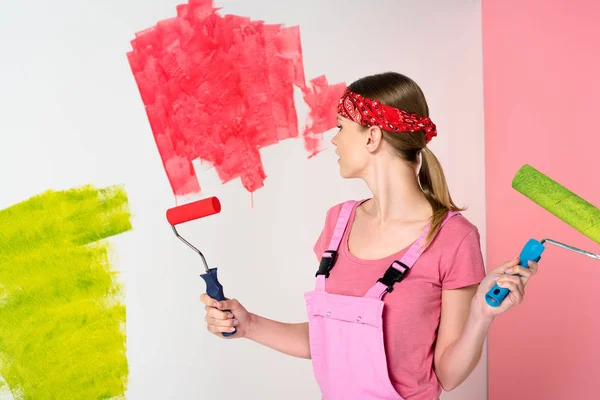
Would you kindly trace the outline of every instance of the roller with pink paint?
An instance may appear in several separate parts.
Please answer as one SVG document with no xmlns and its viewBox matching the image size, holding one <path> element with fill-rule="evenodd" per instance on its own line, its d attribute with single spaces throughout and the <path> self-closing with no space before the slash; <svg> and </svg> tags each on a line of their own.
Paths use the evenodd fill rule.
<svg viewBox="0 0 600 400">
<path fill-rule="evenodd" d="M 176 207 L 167 210 L 166 215 L 167 220 L 171 225 L 176 236 L 200 256 L 205 269 L 205 273 L 200 275 L 204 280 L 206 284 L 206 293 L 212 298 L 220 301 L 225 299 L 223 287 L 218 279 L 217 268 L 209 268 L 205 258 L 201 251 L 199 250 L 180 235 L 175 226 L 181 224 L 206 217 L 212 215 L 220 213 L 221 209 L 221 204 L 217 197 L 211 197 Z M 223 332 L 222 336 L 231 336 L 236 332 Z"/>
</svg>

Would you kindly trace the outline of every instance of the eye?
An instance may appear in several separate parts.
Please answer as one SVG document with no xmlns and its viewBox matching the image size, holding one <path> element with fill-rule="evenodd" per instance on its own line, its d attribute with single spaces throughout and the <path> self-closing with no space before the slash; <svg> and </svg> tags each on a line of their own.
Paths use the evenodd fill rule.
<svg viewBox="0 0 600 400">
<path fill-rule="evenodd" d="M 338 131 L 339 130 L 343 129 L 342 128 L 342 127 L 339 123 L 337 126 Z"/>
</svg>

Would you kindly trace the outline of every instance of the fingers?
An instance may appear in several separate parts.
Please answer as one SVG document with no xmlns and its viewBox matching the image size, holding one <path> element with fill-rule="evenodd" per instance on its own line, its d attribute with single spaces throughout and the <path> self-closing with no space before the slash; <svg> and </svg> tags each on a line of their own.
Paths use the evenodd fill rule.
<svg viewBox="0 0 600 400">
<path fill-rule="evenodd" d="M 516 257 L 506 262 L 492 270 L 487 274 L 486 279 L 481 283 L 482 289 L 489 290 L 496 284 L 498 280 L 505 276 L 505 271 L 509 270 L 518 266 L 519 261 L 519 257 Z"/>
<path fill-rule="evenodd" d="M 227 328 L 231 327 L 236 326 L 239 324 L 237 320 L 233 318 L 227 318 L 225 319 L 212 317 L 208 314 L 207 314 L 204 319 L 209 324 L 221 327 L 227 327 Z"/>
<path fill-rule="evenodd" d="M 530 270 L 532 275 L 536 274 L 538 271 L 538 263 L 530 260 L 531 261 L 528 261 L 529 270 Z"/>
<path fill-rule="evenodd" d="M 235 327 L 240 323 L 238 321 L 232 318 L 224 319 L 218 318 L 214 318 L 207 314 L 205 317 L 205 321 L 207 322 L 207 328 L 210 332 L 215 333 L 227 332 L 231 332 L 235 331 Z"/>
<path fill-rule="evenodd" d="M 217 334 L 223 333 L 226 332 L 235 332 L 236 328 L 232 326 L 230 327 L 226 327 L 214 325 L 210 323 L 207 323 L 207 330 L 212 333 Z"/>
<path fill-rule="evenodd" d="M 236 327 L 239 323 L 234 317 L 232 313 L 228 311 L 223 311 L 219 310 L 212 306 L 207 305 L 205 306 L 206 314 L 204 319 L 207 324 L 207 330 L 213 333 L 234 332 Z"/>
<path fill-rule="evenodd" d="M 538 267 L 537 263 L 534 261 L 528 261 L 528 268 L 522 267 L 521 265 L 517 265 L 509 268 L 504 271 L 504 274 L 516 275 L 520 276 L 524 284 L 527 284 L 528 280 L 535 274 L 537 273 Z"/>
<path fill-rule="evenodd" d="M 509 284 L 515 287 L 515 289 L 519 291 L 520 294 L 524 294 L 524 285 L 520 277 L 519 276 L 509 275 L 505 275 L 498 280 L 497 283 L 500 287 L 503 284 Z"/>
<path fill-rule="evenodd" d="M 519 257 L 515 257 L 515 258 L 511 260 L 504 263 L 490 272 L 493 274 L 499 275 L 502 274 L 517 274 L 527 278 L 527 279 L 538 271 L 538 263 L 534 261 L 529 260 L 527 264 L 528 264 L 528 268 L 523 267 L 519 264 L 520 260 Z"/>
<path fill-rule="evenodd" d="M 200 301 L 205 305 L 210 305 L 212 306 L 215 301 L 215 300 L 210 297 L 207 293 L 203 293 L 200 297 Z"/>
<path fill-rule="evenodd" d="M 530 278 L 538 272 L 538 263 L 535 261 L 527 261 L 528 269 L 519 265 L 520 259 L 516 257 L 504 263 L 488 273 L 485 280 L 480 284 L 480 288 L 478 292 L 484 293 L 490 290 L 495 283 L 500 287 L 509 290 L 508 297 L 510 300 L 503 303 L 499 308 L 495 309 L 497 314 L 502 313 L 514 306 L 523 302 L 525 291 L 525 286 Z"/>
<path fill-rule="evenodd" d="M 515 299 L 516 304 L 520 304 L 522 302 L 524 294 L 524 284 L 520 277 L 511 275 L 506 275 L 497 280 L 497 286 L 508 289 L 513 295 Z"/>
<path fill-rule="evenodd" d="M 236 332 L 236 326 L 239 325 L 239 321 L 234 318 L 234 312 L 241 309 L 241 304 L 236 300 L 229 300 L 229 299 L 218 301 L 210 297 L 208 294 L 204 293 L 200 297 L 201 302 L 205 305 L 206 314 L 204 319 L 207 324 L 207 330 L 212 333 L 217 334 L 225 332 Z"/>
<path fill-rule="evenodd" d="M 506 269 L 513 268 L 519 265 L 519 257 L 516 257 L 504 263 L 493 270 L 492 269 L 491 273 L 496 274 L 503 274 Z"/>
<path fill-rule="evenodd" d="M 220 301 L 214 301 L 211 305 L 216 308 L 220 310 L 226 310 L 230 311 L 234 313 L 242 308 L 240 303 L 237 300 L 233 299 L 230 300 L 228 299 Z"/>
<path fill-rule="evenodd" d="M 224 320 L 231 319 L 234 317 L 232 313 L 228 311 L 222 311 L 210 306 L 205 306 L 206 314 L 212 318 Z"/>
<path fill-rule="evenodd" d="M 206 306 L 209 306 L 217 308 L 221 310 L 228 310 L 234 312 L 242 307 L 237 300 L 233 299 L 232 300 L 228 299 L 218 301 L 212 298 L 207 294 L 203 293 L 200 297 L 201 302 Z"/>
<path fill-rule="evenodd" d="M 528 279 L 532 276 L 533 272 L 528 268 L 525 268 L 519 265 L 512 267 L 505 270 L 504 273 L 506 275 L 517 275 L 523 278 Z"/>
</svg>

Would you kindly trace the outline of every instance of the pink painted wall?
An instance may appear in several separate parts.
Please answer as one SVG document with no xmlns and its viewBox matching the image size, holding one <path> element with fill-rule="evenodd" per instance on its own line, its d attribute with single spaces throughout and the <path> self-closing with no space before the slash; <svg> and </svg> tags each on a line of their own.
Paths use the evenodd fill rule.
<svg viewBox="0 0 600 400">
<path fill-rule="evenodd" d="M 518 253 L 529 238 L 541 239 L 548 237 L 599 253 L 600 247 L 511 188 L 511 180 L 518 168 L 527 162 L 595 205 L 600 205 L 600 125 L 596 118 L 600 115 L 600 2 L 592 0 L 482 0 L 486 149 L 487 261 L 489 269 Z M 600 399 L 600 262 L 548 245 L 540 264 L 540 272 L 528 286 L 524 303 L 496 321 L 489 334 L 489 400 L 573 399 L 582 400 Z"/>
</svg>

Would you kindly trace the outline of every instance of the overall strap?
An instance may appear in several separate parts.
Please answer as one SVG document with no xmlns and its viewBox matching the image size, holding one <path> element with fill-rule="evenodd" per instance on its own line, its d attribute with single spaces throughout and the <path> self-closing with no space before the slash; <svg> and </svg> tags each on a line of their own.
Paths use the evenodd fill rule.
<svg viewBox="0 0 600 400">
<path fill-rule="evenodd" d="M 413 266 L 419 258 L 425 249 L 422 246 L 430 229 L 430 225 L 429 224 L 419 237 L 406 252 L 400 260 L 393 261 L 386 271 L 383 277 L 379 279 L 374 286 L 373 285 L 364 297 L 368 297 L 382 299 L 385 294 L 392 291 L 394 284 L 402 281 L 407 273 Z M 459 212 L 449 211 L 442 222 L 440 228 L 452 217 L 459 214 Z"/>
<path fill-rule="evenodd" d="M 343 203 L 337 220 L 335 228 L 331 237 L 329 245 L 323 254 L 320 263 L 319 268 L 316 274 L 316 290 L 325 291 L 325 279 L 329 277 L 330 272 L 337 258 L 337 253 L 354 205 L 358 202 L 355 200 L 350 200 Z"/>
</svg>

